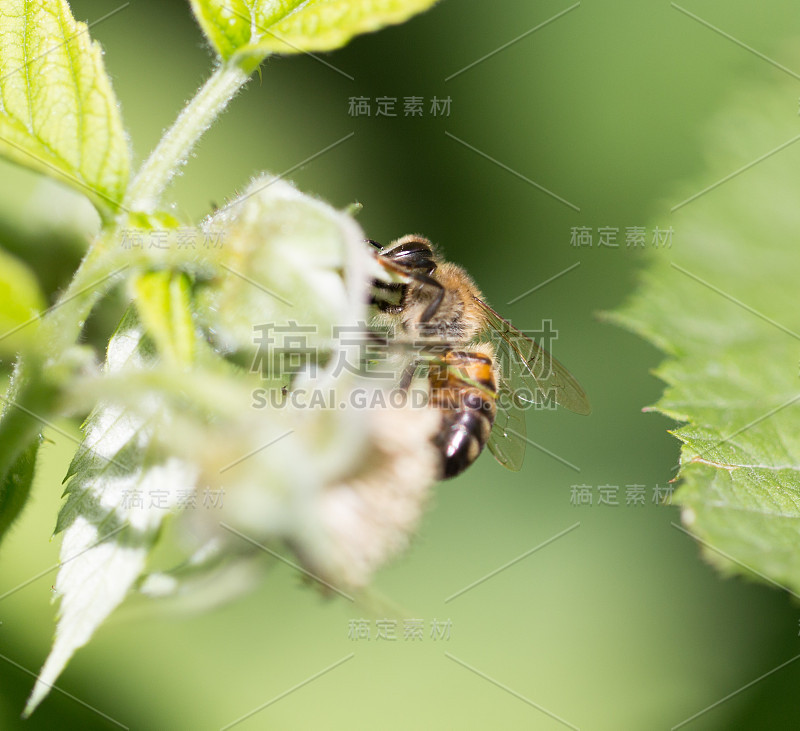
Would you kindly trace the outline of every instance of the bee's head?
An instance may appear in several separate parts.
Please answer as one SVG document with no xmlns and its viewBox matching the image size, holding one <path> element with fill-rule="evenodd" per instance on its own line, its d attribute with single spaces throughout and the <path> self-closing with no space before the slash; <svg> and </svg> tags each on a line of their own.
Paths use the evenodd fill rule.
<svg viewBox="0 0 800 731">
<path fill-rule="evenodd" d="M 418 274 L 430 276 L 437 267 L 436 257 L 431 242 L 418 235 L 408 235 L 397 240 L 380 252 L 379 256 L 388 260 L 411 275 Z"/>
</svg>

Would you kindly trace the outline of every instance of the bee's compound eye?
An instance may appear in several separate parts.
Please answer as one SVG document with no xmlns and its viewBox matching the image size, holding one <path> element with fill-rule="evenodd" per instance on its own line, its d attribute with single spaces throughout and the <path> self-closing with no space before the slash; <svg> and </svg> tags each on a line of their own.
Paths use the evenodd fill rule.
<svg viewBox="0 0 800 731">
<path fill-rule="evenodd" d="M 396 246 L 382 255 L 397 265 L 411 271 L 430 275 L 437 267 L 430 244 L 423 240 L 409 240 Z"/>
</svg>

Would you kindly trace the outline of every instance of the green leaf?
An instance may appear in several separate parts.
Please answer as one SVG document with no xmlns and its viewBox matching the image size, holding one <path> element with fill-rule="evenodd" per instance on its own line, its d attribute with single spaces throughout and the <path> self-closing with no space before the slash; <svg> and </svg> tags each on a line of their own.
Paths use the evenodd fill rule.
<svg viewBox="0 0 800 731">
<path fill-rule="evenodd" d="M 129 166 L 129 149 L 122 126 L 119 108 L 103 65 L 101 48 L 89 38 L 87 26 L 74 20 L 65 0 L 6 0 L 0 7 L 0 153 L 20 164 L 55 177 L 86 194 L 105 218 L 117 209 L 127 185 Z"/>
<path fill-rule="evenodd" d="M 37 316 L 46 306 L 45 298 L 34 275 L 26 265 L 6 252 L 0 250 L 0 357 L 12 356 L 18 351 L 23 349 L 34 340 L 37 332 L 38 321 Z"/>
<path fill-rule="evenodd" d="M 0 479 L 0 539 L 4 536 L 11 525 L 21 512 L 27 501 L 35 472 L 35 466 L 40 440 L 37 438 L 20 454 L 14 463 Z"/>
<path fill-rule="evenodd" d="M 243 0 L 190 0 L 191 6 L 197 20 L 206 36 L 220 57 L 226 59 L 232 57 L 237 50 L 247 45 L 251 37 L 250 11 L 249 4 Z"/>
<path fill-rule="evenodd" d="M 748 88 L 712 126 L 705 145 L 710 161 L 703 177 L 675 196 L 674 247 L 653 252 L 637 292 L 611 319 L 642 335 L 671 356 L 655 372 L 668 385 L 654 409 L 686 424 L 672 433 L 682 442 L 680 474 L 681 484 L 674 497 L 681 506 L 685 529 L 701 542 L 705 557 L 724 572 L 741 574 L 800 592 L 800 308 L 797 304 L 797 276 L 800 271 L 800 253 L 796 233 L 800 227 L 800 164 L 796 120 L 785 114 L 786 100 L 793 98 L 793 87 Z"/>
<path fill-rule="evenodd" d="M 135 302 L 142 325 L 155 342 L 157 351 L 173 367 L 186 368 L 193 362 L 195 338 L 190 305 L 190 289 L 189 278 L 185 274 L 168 270 L 147 272 L 138 276 L 134 282 Z"/>
<path fill-rule="evenodd" d="M 302 53 L 312 51 L 327 51 L 344 46 L 353 36 L 378 30 L 383 27 L 404 22 L 412 16 L 430 8 L 436 0 L 311 0 L 266 29 L 265 34 L 255 45 L 257 49 L 275 53 Z"/>
<path fill-rule="evenodd" d="M 75 651 L 86 643 L 101 624 L 122 601 L 144 571 L 147 558 L 156 541 L 162 522 L 175 507 L 180 491 L 193 489 L 197 473 L 184 462 L 163 456 L 151 438 L 153 426 L 161 416 L 157 402 L 151 401 L 153 405 L 149 419 L 134 415 L 119 407 L 100 405 L 84 427 L 86 436 L 69 469 L 68 498 L 59 515 L 56 532 L 63 532 L 60 567 L 55 588 L 61 599 L 58 625 L 52 649 L 39 675 L 25 709 L 25 716 L 30 715 L 45 697 Z M 111 374 L 140 364 L 151 355 L 134 316 L 129 311 L 109 344 L 106 368 Z M 157 504 L 151 500 L 154 493 L 161 495 Z"/>
<path fill-rule="evenodd" d="M 191 0 L 193 10 L 204 32 L 220 56 L 225 60 L 239 53 L 242 58 L 255 56 L 259 58 L 271 53 L 300 53 L 331 50 L 344 46 L 353 36 L 378 30 L 388 25 L 401 23 L 432 6 L 437 0 L 257 0 L 253 2 L 218 0 Z"/>
<path fill-rule="evenodd" d="M 49 381 L 44 377 L 36 359 L 32 358 L 28 362 L 18 359 L 6 394 L 0 397 L 1 408 L 0 413 L 0 540 L 4 538 L 9 528 L 22 511 L 29 495 L 34 472 L 36 455 L 41 438 L 42 427 L 52 418 L 60 388 L 58 383 Z M 70 360 L 70 353 L 64 360 Z"/>
</svg>

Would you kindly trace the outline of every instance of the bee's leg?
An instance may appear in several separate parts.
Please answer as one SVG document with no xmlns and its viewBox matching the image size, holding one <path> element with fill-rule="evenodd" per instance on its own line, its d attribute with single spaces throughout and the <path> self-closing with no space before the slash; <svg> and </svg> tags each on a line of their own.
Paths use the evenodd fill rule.
<svg viewBox="0 0 800 731">
<path fill-rule="evenodd" d="M 436 291 L 434 298 L 424 311 L 420 319 L 420 323 L 429 323 L 435 315 L 440 307 L 444 297 L 445 291 L 444 287 L 437 281 L 425 275 L 414 276 L 414 279 L 419 282 L 435 289 Z"/>
<path fill-rule="evenodd" d="M 398 386 L 399 389 L 406 392 L 410 387 L 414 377 L 419 367 L 419 360 L 415 359 L 406 366 L 400 379 Z"/>
<path fill-rule="evenodd" d="M 435 291 L 433 299 L 423 312 L 420 318 L 420 324 L 429 323 L 437 312 L 443 300 L 445 292 L 443 285 L 431 277 L 425 274 L 411 272 L 406 274 L 409 278 L 418 283 L 430 288 Z"/>
<path fill-rule="evenodd" d="M 445 291 L 443 286 L 429 275 L 404 268 L 389 260 L 381 256 L 377 257 L 379 263 L 386 268 L 410 279 L 418 283 L 431 288 L 436 291 L 433 299 L 424 311 L 420 319 L 420 323 L 428 323 L 434 316 L 440 307 L 444 297 Z"/>
</svg>

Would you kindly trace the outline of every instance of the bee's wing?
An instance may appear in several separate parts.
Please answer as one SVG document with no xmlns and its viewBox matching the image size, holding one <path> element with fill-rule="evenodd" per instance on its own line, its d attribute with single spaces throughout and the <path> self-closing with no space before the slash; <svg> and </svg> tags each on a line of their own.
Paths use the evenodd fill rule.
<svg viewBox="0 0 800 731">
<path fill-rule="evenodd" d="M 522 394 L 526 392 L 532 396 L 535 402 L 552 401 L 578 414 L 589 414 L 591 410 L 588 398 L 580 385 L 570 372 L 547 351 L 514 327 L 480 299 L 475 298 L 488 324 L 488 332 L 501 358 L 502 375 L 513 390 L 513 400 L 526 399 Z"/>
<path fill-rule="evenodd" d="M 514 379 L 510 379 L 499 373 L 496 400 L 496 415 L 487 445 L 494 458 L 503 466 L 514 471 L 521 469 L 523 463 L 526 445 L 526 425 L 524 412 L 514 399 L 515 388 Z M 509 358 L 505 341 L 499 340 L 494 343 L 496 360 L 502 363 Z"/>
</svg>

